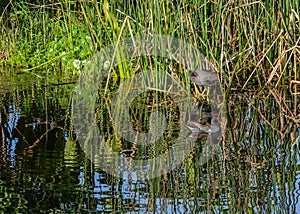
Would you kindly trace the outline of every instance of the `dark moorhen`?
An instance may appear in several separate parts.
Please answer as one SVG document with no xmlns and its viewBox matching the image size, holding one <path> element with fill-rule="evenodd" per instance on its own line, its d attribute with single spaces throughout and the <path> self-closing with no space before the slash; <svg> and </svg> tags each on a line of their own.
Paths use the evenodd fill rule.
<svg viewBox="0 0 300 214">
<path fill-rule="evenodd" d="M 209 127 L 205 125 L 201 124 L 198 122 L 191 121 L 190 123 L 193 125 L 194 125 L 194 127 L 186 125 L 187 128 L 192 132 L 199 133 L 197 132 L 208 133 L 215 133 L 220 132 L 221 128 L 220 127 L 220 121 L 216 118 L 212 118 L 211 122 L 211 126 Z"/>
<path fill-rule="evenodd" d="M 217 84 L 219 80 L 218 79 L 217 73 L 212 70 L 195 70 L 191 71 L 190 76 L 191 81 L 195 83 L 196 85 L 201 86 L 209 87 L 215 85 L 213 84 Z M 213 117 L 212 116 L 211 122 L 211 126 L 209 127 L 205 125 L 201 124 L 199 120 L 195 121 L 190 121 L 190 123 L 194 126 L 190 126 L 186 125 L 186 126 L 191 132 L 196 133 L 209 133 L 211 134 L 220 132 L 221 128 L 220 127 L 220 122 L 217 118 Z M 196 111 L 194 109 L 193 113 L 194 115 Z M 197 109 L 198 110 L 198 114 L 199 114 L 199 110 Z"/>
</svg>

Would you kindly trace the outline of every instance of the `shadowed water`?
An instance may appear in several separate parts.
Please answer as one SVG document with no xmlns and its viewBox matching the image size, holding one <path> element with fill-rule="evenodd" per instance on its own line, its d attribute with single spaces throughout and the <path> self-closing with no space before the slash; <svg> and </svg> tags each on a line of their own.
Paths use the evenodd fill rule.
<svg viewBox="0 0 300 214">
<path fill-rule="evenodd" d="M 180 213 L 235 212 L 240 211 L 260 213 L 276 213 L 280 212 L 293 213 L 299 212 L 300 179 L 299 130 L 299 96 L 290 94 L 287 88 L 267 89 L 259 94 L 255 91 L 231 94 L 227 107 L 228 117 L 225 135 L 216 146 L 215 153 L 209 161 L 203 165 L 199 165 L 201 152 L 209 134 L 201 135 L 188 157 L 174 170 L 154 179 L 137 180 L 133 174 L 122 177 L 112 176 L 101 170 L 87 158 L 76 140 L 76 134 L 72 128 L 71 113 L 74 84 L 61 84 L 56 80 L 48 80 L 25 74 L 17 76 L 0 76 L 1 137 L 0 170 L 0 210 L 4 213 L 68 212 L 72 211 L 86 213 L 90 212 L 155 213 Z M 168 122 L 164 140 L 150 145 L 146 148 L 139 146 L 118 138 L 114 131 L 109 114 L 109 95 L 103 96 L 99 94 L 97 113 L 99 129 L 106 133 L 105 139 L 115 152 L 121 156 L 146 159 L 162 153 L 169 147 L 173 139 L 178 137 L 176 133 L 180 124 L 177 107 L 171 107 L 169 101 L 157 106 L 165 114 Z M 153 99 L 153 95 L 147 95 L 138 98 L 131 112 L 133 127 L 147 132 L 148 113 L 156 102 L 161 102 L 162 98 Z M 110 165 L 110 159 L 104 160 Z"/>
</svg>

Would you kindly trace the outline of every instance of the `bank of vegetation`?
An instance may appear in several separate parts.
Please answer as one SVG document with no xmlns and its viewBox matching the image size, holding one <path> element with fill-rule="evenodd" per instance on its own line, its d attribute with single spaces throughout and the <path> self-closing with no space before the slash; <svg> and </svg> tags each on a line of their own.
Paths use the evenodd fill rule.
<svg viewBox="0 0 300 214">
<path fill-rule="evenodd" d="M 121 39 L 134 35 L 150 33 L 168 35 L 183 39 L 196 46 L 214 65 L 228 91 L 235 90 L 259 88 L 263 90 L 266 86 L 275 87 L 282 85 L 289 86 L 290 93 L 296 93 L 299 88 L 300 53 L 299 48 L 300 36 L 299 1 L 295 0 L 285 1 L 276 1 L 272 0 L 264 1 L 229 1 L 225 0 L 211 1 L 175 1 L 145 1 L 137 0 L 125 1 L 91 0 L 87 1 L 47 0 L 40 1 L 30 0 L 10 1 L 2 1 L 0 21 L 1 28 L 0 39 L 0 66 L 14 69 L 2 69 L 2 71 L 19 72 L 32 72 L 42 76 L 47 68 L 52 72 L 62 72 L 66 75 L 76 74 L 89 59 L 102 48 Z"/>
</svg>

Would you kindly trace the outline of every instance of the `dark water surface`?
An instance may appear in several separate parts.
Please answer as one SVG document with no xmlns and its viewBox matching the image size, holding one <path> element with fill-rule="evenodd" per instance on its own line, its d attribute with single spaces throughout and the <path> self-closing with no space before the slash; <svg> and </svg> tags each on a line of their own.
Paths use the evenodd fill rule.
<svg viewBox="0 0 300 214">
<path fill-rule="evenodd" d="M 187 158 L 174 170 L 154 179 L 137 180 L 133 177 L 122 178 L 110 175 L 95 166 L 85 155 L 76 139 L 76 133 L 73 132 L 71 116 L 72 112 L 72 95 L 75 84 L 62 84 L 58 81 L 47 80 L 31 75 L 22 74 L 15 77 L 7 76 L 0 76 L 1 140 L 0 167 L 0 213 L 93 213 L 100 212 L 135 213 L 212 213 L 245 211 L 251 213 L 300 213 L 300 182 L 299 125 L 299 98 L 286 92 L 288 89 L 268 89 L 259 95 L 250 92 L 245 94 L 231 94 L 228 103 L 228 122 L 224 138 L 219 144 L 214 156 L 204 165 L 198 165 L 199 154 L 203 139 L 198 139 L 198 144 Z M 111 141 L 115 151 L 122 155 L 127 154 L 131 157 L 150 157 L 165 150 L 167 145 L 159 145 L 150 149 L 139 148 L 136 153 L 132 145 L 116 139 L 111 127 L 103 127 L 107 132 L 106 139 Z M 109 120 L 104 108 L 100 120 Z M 279 101 L 279 95 L 284 95 L 285 100 Z M 108 121 L 105 125 L 110 126 Z"/>
</svg>

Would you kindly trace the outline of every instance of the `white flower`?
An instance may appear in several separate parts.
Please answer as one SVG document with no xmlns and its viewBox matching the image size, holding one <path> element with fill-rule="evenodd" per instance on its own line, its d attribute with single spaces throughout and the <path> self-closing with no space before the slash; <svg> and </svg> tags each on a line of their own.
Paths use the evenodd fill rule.
<svg viewBox="0 0 300 214">
<path fill-rule="evenodd" d="M 62 61 L 66 61 L 66 52 L 63 51 L 61 54 L 62 58 L 61 59 Z"/>
<path fill-rule="evenodd" d="M 110 62 L 109 61 L 105 61 L 103 65 L 103 69 L 106 70 L 108 70 L 110 67 Z"/>
<path fill-rule="evenodd" d="M 74 68 L 79 69 L 81 64 L 81 61 L 77 59 L 76 58 L 73 62 Z"/>
</svg>

